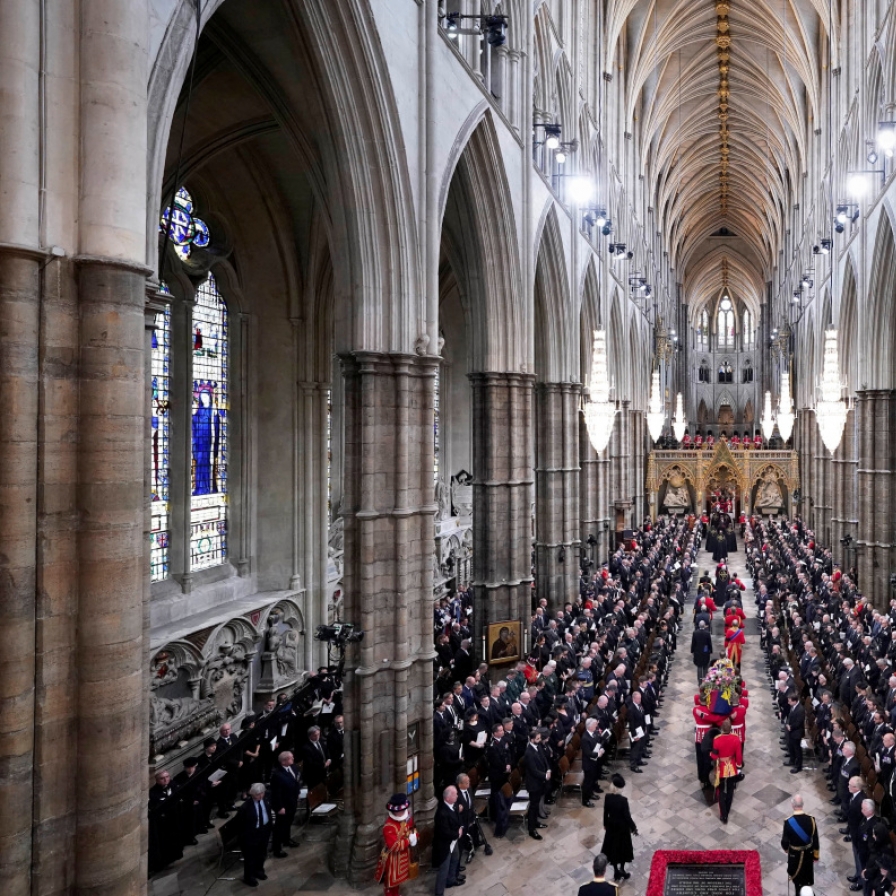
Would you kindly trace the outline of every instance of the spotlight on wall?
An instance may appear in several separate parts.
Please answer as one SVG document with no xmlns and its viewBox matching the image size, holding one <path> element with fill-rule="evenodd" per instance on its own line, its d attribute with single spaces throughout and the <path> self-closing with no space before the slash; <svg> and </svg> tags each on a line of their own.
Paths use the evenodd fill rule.
<svg viewBox="0 0 896 896">
<path fill-rule="evenodd" d="M 602 235 L 606 236 L 610 236 L 612 232 L 612 223 L 608 218 L 605 222 L 601 228 Z"/>
<path fill-rule="evenodd" d="M 843 233 L 846 225 L 849 223 L 855 223 L 858 219 L 860 215 L 860 210 L 857 204 L 853 203 L 844 203 L 837 206 L 835 220 L 835 231 L 838 233 Z"/>
<path fill-rule="evenodd" d="M 877 144 L 886 157 L 892 158 L 896 149 L 896 121 L 889 121 L 885 122 L 879 122 L 877 138 Z"/>
<path fill-rule="evenodd" d="M 799 290 L 795 290 L 793 294 L 792 299 L 792 304 L 799 304 L 801 300 L 801 294 Z"/>
<path fill-rule="evenodd" d="M 807 290 L 812 288 L 814 282 L 808 273 L 804 273 L 802 277 L 800 285 L 803 289 Z"/>
<path fill-rule="evenodd" d="M 560 147 L 561 141 L 561 126 L 556 124 L 544 124 L 545 139 L 544 144 L 548 150 L 556 150 Z"/>
<path fill-rule="evenodd" d="M 832 239 L 825 238 L 820 240 L 819 244 L 813 246 L 813 255 L 826 255 L 830 253 L 832 246 Z"/>
</svg>

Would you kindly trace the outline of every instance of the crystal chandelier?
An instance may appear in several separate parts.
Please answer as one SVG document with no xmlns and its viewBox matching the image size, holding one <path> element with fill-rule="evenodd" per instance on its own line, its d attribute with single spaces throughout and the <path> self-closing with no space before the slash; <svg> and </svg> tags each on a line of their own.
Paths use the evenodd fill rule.
<svg viewBox="0 0 896 896">
<path fill-rule="evenodd" d="M 793 402 L 790 391 L 790 381 L 789 372 L 785 370 L 781 373 L 780 396 L 777 417 L 777 425 L 782 439 L 786 443 L 790 437 L 792 432 L 795 420 L 795 415 L 793 412 Z"/>
<path fill-rule="evenodd" d="M 662 434 L 665 417 L 662 394 L 660 387 L 660 374 L 658 369 L 652 373 L 652 379 L 651 392 L 648 411 L 646 415 L 649 433 L 654 442 L 658 441 Z"/>
<path fill-rule="evenodd" d="M 760 420 L 763 435 L 766 441 L 770 440 L 772 436 L 776 422 L 772 412 L 772 400 L 770 391 L 765 391 L 763 414 Z"/>
<path fill-rule="evenodd" d="M 840 378 L 837 333 L 835 327 L 825 330 L 825 341 L 822 378 L 820 384 L 821 397 L 817 400 L 815 411 L 821 437 L 825 445 L 832 454 L 836 451 L 842 437 L 848 409 L 846 403 L 841 400 L 843 384 Z"/>
<path fill-rule="evenodd" d="M 676 407 L 675 416 L 672 423 L 673 432 L 677 441 L 681 442 L 684 436 L 685 431 L 687 427 L 687 423 L 684 412 L 683 401 L 683 395 L 679 392 L 676 399 Z"/>
<path fill-rule="evenodd" d="M 605 449 L 609 441 L 613 426 L 616 412 L 615 403 L 609 399 L 611 388 L 608 373 L 606 334 L 603 329 L 593 330 L 593 344 L 590 382 L 588 388 L 588 398 L 584 401 L 583 412 L 590 441 L 595 451 L 599 453 Z"/>
</svg>

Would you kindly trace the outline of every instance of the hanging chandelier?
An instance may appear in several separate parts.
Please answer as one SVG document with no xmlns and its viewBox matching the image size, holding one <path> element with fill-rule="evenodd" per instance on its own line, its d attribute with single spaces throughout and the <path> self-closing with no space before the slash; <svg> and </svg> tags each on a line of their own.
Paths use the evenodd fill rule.
<svg viewBox="0 0 896 896">
<path fill-rule="evenodd" d="M 764 401 L 763 413 L 760 419 L 760 423 L 763 435 L 766 441 L 770 440 L 772 436 L 776 422 L 772 412 L 772 400 L 770 391 L 766 391 Z"/>
<path fill-rule="evenodd" d="M 687 423 L 684 412 L 683 401 L 683 395 L 679 392 L 676 399 L 676 407 L 675 416 L 672 423 L 673 432 L 677 441 L 681 442 L 684 436 L 687 427 Z"/>
<path fill-rule="evenodd" d="M 658 369 L 653 372 L 650 398 L 648 411 L 646 415 L 649 433 L 654 442 L 658 441 L 662 434 L 665 418 L 663 398 L 660 387 L 660 373 Z"/>
<path fill-rule="evenodd" d="M 843 383 L 840 377 L 837 332 L 835 328 L 825 330 L 825 339 L 822 378 L 819 385 L 821 396 L 816 403 L 815 411 L 821 438 L 832 455 L 839 445 L 843 434 L 848 408 L 846 403 L 841 398 Z"/>
<path fill-rule="evenodd" d="M 599 453 L 605 449 L 610 439 L 616 412 L 615 402 L 610 400 L 611 385 L 609 380 L 606 335 L 604 329 L 593 330 L 593 344 L 590 382 L 588 386 L 588 398 L 584 401 L 582 409 L 590 441 L 595 451 Z"/>
<path fill-rule="evenodd" d="M 789 372 L 785 370 L 781 373 L 780 396 L 777 417 L 777 425 L 782 439 L 786 443 L 792 434 L 795 418 L 793 411 L 793 402 L 790 391 L 790 379 Z"/>
</svg>

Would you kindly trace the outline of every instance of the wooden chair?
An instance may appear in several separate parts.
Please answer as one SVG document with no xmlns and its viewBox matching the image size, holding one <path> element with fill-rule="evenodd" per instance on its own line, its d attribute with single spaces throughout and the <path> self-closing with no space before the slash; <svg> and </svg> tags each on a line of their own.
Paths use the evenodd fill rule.
<svg viewBox="0 0 896 896">
<path fill-rule="evenodd" d="M 525 799 L 517 797 L 510 782 L 508 782 L 502 788 L 502 793 L 506 799 L 510 801 L 509 814 L 511 818 L 525 818 L 529 809 L 529 802 L 528 795 Z"/>
<path fill-rule="evenodd" d="M 328 794 L 326 783 L 323 783 L 318 785 L 309 792 L 307 800 L 311 821 L 320 820 L 326 820 L 334 816 L 338 813 L 339 809 L 338 804 L 331 802 L 327 802 Z"/>
</svg>

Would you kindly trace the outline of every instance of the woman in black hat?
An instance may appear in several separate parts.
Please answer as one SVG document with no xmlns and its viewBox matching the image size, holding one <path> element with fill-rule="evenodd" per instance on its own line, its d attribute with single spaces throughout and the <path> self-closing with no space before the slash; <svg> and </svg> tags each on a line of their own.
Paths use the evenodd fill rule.
<svg viewBox="0 0 896 896">
<path fill-rule="evenodd" d="M 632 834 L 638 835 L 637 827 L 631 817 L 627 798 L 621 792 L 625 785 L 625 779 L 617 773 L 611 777 L 612 790 L 606 797 L 604 807 L 603 822 L 605 830 L 605 837 L 600 850 L 614 867 L 614 880 L 627 879 L 631 876 L 625 869 L 625 864 L 633 860 Z"/>
</svg>

